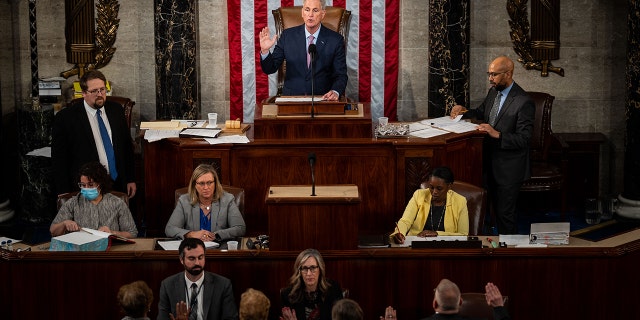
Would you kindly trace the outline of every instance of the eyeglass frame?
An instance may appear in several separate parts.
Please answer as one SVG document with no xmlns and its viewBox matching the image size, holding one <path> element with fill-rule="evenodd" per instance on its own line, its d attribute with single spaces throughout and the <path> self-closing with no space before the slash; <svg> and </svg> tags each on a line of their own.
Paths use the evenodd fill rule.
<svg viewBox="0 0 640 320">
<path fill-rule="evenodd" d="M 79 188 L 97 188 L 100 184 L 96 182 L 91 181 L 91 182 L 86 183 L 78 182 L 77 184 Z"/>
<path fill-rule="evenodd" d="M 215 185 L 215 178 L 214 180 L 208 181 L 193 182 L 198 186 L 203 187 L 205 186 L 210 187 L 214 185 Z"/>
<path fill-rule="evenodd" d="M 494 78 L 500 75 L 510 72 L 510 70 L 506 70 L 508 71 L 500 72 L 487 72 L 487 76 L 490 78 Z"/>
<path fill-rule="evenodd" d="M 303 266 L 299 267 L 300 274 L 301 273 L 310 273 L 314 274 L 321 268 L 317 265 L 313 265 L 311 266 Z"/>
<path fill-rule="evenodd" d="M 107 92 L 107 88 L 105 87 L 101 87 L 103 88 L 99 88 L 91 90 L 86 90 L 84 91 L 88 94 L 95 95 L 102 94 Z"/>
</svg>

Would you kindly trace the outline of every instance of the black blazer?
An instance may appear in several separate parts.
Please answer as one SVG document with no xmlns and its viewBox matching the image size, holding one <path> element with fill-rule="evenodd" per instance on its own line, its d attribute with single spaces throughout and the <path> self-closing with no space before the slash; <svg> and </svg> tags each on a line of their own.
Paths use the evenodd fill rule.
<svg viewBox="0 0 640 320">
<path fill-rule="evenodd" d="M 80 167 L 86 163 L 99 160 L 97 149 L 87 114 L 84 107 L 84 100 L 60 110 L 55 116 L 52 133 L 52 159 L 55 190 L 57 194 L 78 190 L 77 183 L 77 175 Z M 118 174 L 113 189 L 127 193 L 126 183 L 135 182 L 134 169 L 134 159 L 133 144 L 130 131 L 124 113 L 124 109 L 119 104 L 109 101 L 107 97 L 104 109 L 107 115 L 112 134 L 112 141 L 115 155 Z"/>
<path fill-rule="evenodd" d="M 330 284 L 324 300 L 320 305 L 320 320 L 331 320 L 331 311 L 334 303 L 339 300 L 343 298 L 342 290 L 337 282 L 329 279 L 327 280 Z M 289 301 L 289 294 L 291 291 L 292 287 L 288 287 L 281 290 L 281 300 L 283 304 L 283 307 L 288 307 L 294 309 L 298 320 L 306 320 L 304 303 L 293 303 Z"/>
<path fill-rule="evenodd" d="M 311 70 L 307 65 L 307 40 L 305 36 L 305 24 L 285 29 L 279 37 L 273 51 L 261 63 L 262 70 L 267 74 L 275 73 L 286 59 L 286 75 L 282 92 L 283 95 L 311 95 Z M 331 90 L 335 90 L 342 96 L 344 95 L 348 78 L 347 73 L 345 44 L 342 35 L 322 25 L 316 41 L 317 52 L 314 69 L 314 95 L 323 95 Z"/>
<path fill-rule="evenodd" d="M 483 146 L 483 164 L 485 168 L 484 173 L 492 175 L 498 185 L 512 185 L 521 183 L 530 177 L 530 164 L 529 149 L 535 115 L 535 104 L 530 97 L 515 81 L 497 117 L 494 128 L 502 134 L 498 140 L 486 135 Z M 482 104 L 478 108 L 469 110 L 463 117 L 474 117 L 488 123 L 489 115 L 497 93 L 495 89 L 491 88 Z"/>
</svg>

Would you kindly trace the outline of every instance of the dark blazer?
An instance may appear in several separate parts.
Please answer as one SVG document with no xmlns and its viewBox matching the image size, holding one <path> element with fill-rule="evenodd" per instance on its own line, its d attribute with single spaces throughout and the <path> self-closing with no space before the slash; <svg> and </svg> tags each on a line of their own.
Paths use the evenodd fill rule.
<svg viewBox="0 0 640 320">
<path fill-rule="evenodd" d="M 486 136 L 483 146 L 484 165 L 491 166 L 486 168 L 485 173 L 491 172 L 497 184 L 502 185 L 508 185 L 519 184 L 530 177 L 530 165 L 529 148 L 535 116 L 535 104 L 529 96 L 515 81 L 497 117 L 494 128 L 501 133 L 500 139 L 496 139 Z M 478 108 L 469 110 L 463 117 L 474 117 L 488 123 L 489 115 L 497 93 L 495 89 L 491 88 L 482 104 Z"/>
<path fill-rule="evenodd" d="M 464 317 L 457 314 L 435 314 L 421 320 L 471 320 L 473 319 L 480 320 L 480 319 Z M 510 320 L 510 317 L 505 307 L 493 307 L 493 316 L 495 320 Z"/>
<path fill-rule="evenodd" d="M 273 50 L 261 63 L 262 70 L 267 74 L 275 73 L 286 59 L 286 75 L 282 92 L 283 95 L 311 95 L 311 70 L 307 65 L 307 40 L 305 36 L 305 24 L 283 30 Z M 323 95 L 331 90 L 335 90 L 343 97 L 348 79 L 347 74 L 345 44 L 342 35 L 322 25 L 316 43 L 317 52 L 314 70 L 314 95 Z"/>
<path fill-rule="evenodd" d="M 84 107 L 84 101 L 64 108 L 55 115 L 52 133 L 52 152 L 53 174 L 55 181 L 55 192 L 59 194 L 72 191 L 77 191 L 77 175 L 81 166 L 88 162 L 99 161 L 97 149 L 87 114 Z M 115 154 L 118 176 L 114 184 L 114 190 L 126 192 L 126 183 L 135 182 L 133 144 L 130 129 L 126 121 L 123 108 L 119 104 L 109 101 L 108 96 L 104 107 L 112 133 L 112 141 Z"/>
<path fill-rule="evenodd" d="M 232 286 L 230 280 L 217 274 L 205 271 L 204 276 L 203 301 L 207 303 L 203 304 L 204 319 L 211 320 L 217 320 L 238 319 L 238 310 L 234 298 Z M 185 301 L 187 291 L 184 272 L 180 272 L 167 278 L 162 281 L 160 289 L 160 295 L 158 305 L 158 320 L 170 319 L 169 313 L 176 315 L 175 305 L 181 301 Z"/>
<path fill-rule="evenodd" d="M 330 284 L 324 300 L 320 305 L 320 320 L 331 320 L 331 311 L 333 306 L 335 302 L 343 298 L 342 290 L 337 282 L 332 280 L 327 280 Z M 298 320 L 305 320 L 305 308 L 304 303 L 293 303 L 289 301 L 289 294 L 292 288 L 288 287 L 281 290 L 281 300 L 283 303 L 283 307 L 288 307 L 294 309 Z"/>
</svg>

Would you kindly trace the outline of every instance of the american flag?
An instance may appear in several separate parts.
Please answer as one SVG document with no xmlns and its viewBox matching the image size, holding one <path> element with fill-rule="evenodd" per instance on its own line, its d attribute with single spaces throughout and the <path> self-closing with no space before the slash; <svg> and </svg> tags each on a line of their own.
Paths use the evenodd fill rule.
<svg viewBox="0 0 640 320">
<path fill-rule="evenodd" d="M 346 92 L 347 97 L 360 102 L 370 102 L 373 120 L 385 115 L 391 120 L 396 120 L 399 58 L 399 0 L 327 0 L 327 6 L 339 6 L 351 11 L 351 18 L 347 43 L 347 64 L 349 80 Z M 265 75 L 260 68 L 259 41 L 256 36 L 263 27 L 269 26 L 272 35 L 276 33 L 272 11 L 282 6 L 302 5 L 303 0 L 228 0 L 228 31 L 230 70 L 230 119 L 240 118 L 245 122 L 253 123 L 256 104 L 276 93 L 277 80 L 275 75 Z"/>
</svg>

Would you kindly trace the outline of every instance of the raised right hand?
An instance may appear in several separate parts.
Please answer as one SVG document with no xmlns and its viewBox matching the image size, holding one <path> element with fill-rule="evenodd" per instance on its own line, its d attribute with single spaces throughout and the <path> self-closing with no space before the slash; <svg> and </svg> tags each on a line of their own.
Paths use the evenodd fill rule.
<svg viewBox="0 0 640 320">
<path fill-rule="evenodd" d="M 272 38 L 268 27 L 264 27 L 260 32 L 259 35 L 261 54 L 267 54 L 270 49 L 276 42 L 277 35 L 274 35 Z"/>
</svg>

